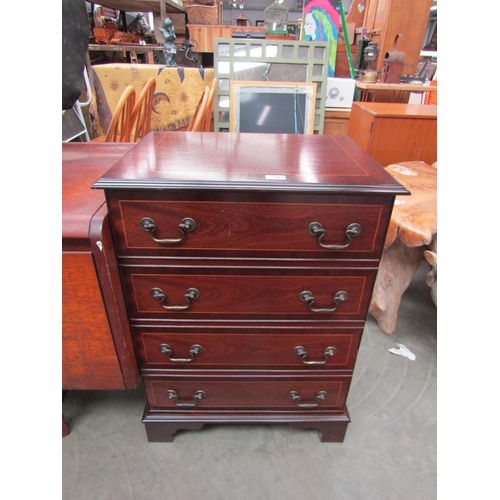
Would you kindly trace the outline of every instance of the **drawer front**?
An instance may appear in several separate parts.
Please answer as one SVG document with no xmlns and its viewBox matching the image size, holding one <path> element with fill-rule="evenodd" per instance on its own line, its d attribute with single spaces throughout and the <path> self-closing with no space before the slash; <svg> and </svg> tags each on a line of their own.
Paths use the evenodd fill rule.
<svg viewBox="0 0 500 500">
<path fill-rule="evenodd" d="M 250 331 L 243 333 L 189 333 L 150 331 L 144 328 L 135 328 L 134 333 L 138 354 L 142 368 L 147 369 L 197 368 L 208 369 L 255 369 L 292 370 L 353 369 L 362 331 L 358 329 L 344 333 L 319 333 L 312 329 L 304 329 L 299 333 L 257 333 Z"/>
<path fill-rule="evenodd" d="M 299 411 L 336 410 L 344 408 L 351 377 L 302 378 L 296 377 L 263 377 L 259 379 L 255 377 L 227 377 L 223 379 L 198 378 L 186 380 L 181 378 L 171 377 L 167 380 L 152 378 L 145 376 L 143 380 L 148 403 L 151 410 L 187 411 L 192 412 L 208 410 L 266 410 Z"/>
<path fill-rule="evenodd" d="M 122 200 L 111 204 L 119 255 L 195 255 L 211 253 L 228 255 L 235 252 L 239 255 L 266 253 L 286 254 L 291 257 L 309 254 L 333 258 L 339 257 L 360 258 L 378 258 L 383 246 L 383 240 L 390 215 L 387 204 L 358 204 L 350 203 L 328 204 L 216 202 L 197 202 Z M 352 236 L 353 224 L 358 224 L 361 231 L 358 235 Z M 309 225 L 318 222 L 316 228 L 319 232 L 310 234 Z"/>
<path fill-rule="evenodd" d="M 236 270 L 215 268 L 205 270 L 205 274 L 196 274 L 196 269 L 164 269 L 164 273 L 159 274 L 156 267 L 122 267 L 130 318 L 215 318 L 230 317 L 234 319 L 257 318 L 281 318 L 361 320 L 365 319 L 377 270 L 342 270 L 322 269 L 292 270 L 288 269 L 278 270 L 254 269 Z"/>
</svg>

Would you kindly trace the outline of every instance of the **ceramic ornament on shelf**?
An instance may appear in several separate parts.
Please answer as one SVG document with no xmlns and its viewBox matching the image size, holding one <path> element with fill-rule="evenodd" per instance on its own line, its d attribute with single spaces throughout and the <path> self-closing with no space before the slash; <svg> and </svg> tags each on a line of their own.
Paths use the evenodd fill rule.
<svg viewBox="0 0 500 500">
<path fill-rule="evenodd" d="M 174 26 L 170 18 L 166 17 L 163 22 L 163 28 L 159 28 L 159 30 L 164 37 L 164 50 L 165 56 L 166 66 L 171 67 L 176 67 L 175 56 L 177 49 L 175 43 L 175 38 L 176 38 Z"/>
<path fill-rule="evenodd" d="M 284 0 L 274 0 L 272 4 L 265 9 L 264 14 L 265 18 L 265 22 L 267 27 L 266 34 L 288 34 L 286 30 L 286 26 L 288 18 L 289 9 L 282 4 Z"/>
<path fill-rule="evenodd" d="M 340 20 L 339 4 L 340 0 L 304 0 L 303 19 L 301 34 L 301 40 L 312 41 L 330 41 L 330 50 L 328 70 L 328 77 L 333 77 L 335 72 L 335 67 L 339 30 Z"/>
</svg>

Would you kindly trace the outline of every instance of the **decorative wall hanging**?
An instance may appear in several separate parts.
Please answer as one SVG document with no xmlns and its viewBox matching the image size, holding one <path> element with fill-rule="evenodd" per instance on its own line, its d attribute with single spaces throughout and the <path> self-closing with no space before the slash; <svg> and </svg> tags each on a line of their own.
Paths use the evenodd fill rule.
<svg viewBox="0 0 500 500">
<path fill-rule="evenodd" d="M 330 49 L 328 71 L 328 77 L 333 77 L 335 72 L 335 66 L 340 22 L 340 16 L 338 4 L 340 0 L 305 0 L 303 12 L 303 21 L 301 37 L 302 40 L 318 42 L 330 42 Z"/>
</svg>

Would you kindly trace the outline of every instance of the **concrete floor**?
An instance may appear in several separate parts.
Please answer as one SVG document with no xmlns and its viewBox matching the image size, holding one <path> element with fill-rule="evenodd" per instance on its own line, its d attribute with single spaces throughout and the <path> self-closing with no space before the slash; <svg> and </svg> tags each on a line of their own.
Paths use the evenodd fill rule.
<svg viewBox="0 0 500 500">
<path fill-rule="evenodd" d="M 403 297 L 396 331 L 391 335 L 382 334 L 373 318 L 369 316 L 362 341 L 347 403 L 351 418 L 344 443 L 320 443 L 317 430 L 296 431 L 287 426 L 206 426 L 200 431 L 182 431 L 176 434 L 173 443 L 148 443 L 141 419 L 144 405 L 143 388 L 124 391 L 83 391 L 69 392 L 63 402 L 63 411 L 71 426 L 71 434 L 62 440 L 62 500 L 149 500 L 168 499 L 207 500 L 428 500 L 437 498 L 437 402 L 436 373 L 437 311 L 424 280 L 429 267 L 424 261 Z M 402 343 L 416 355 L 415 361 L 388 352 Z"/>
</svg>

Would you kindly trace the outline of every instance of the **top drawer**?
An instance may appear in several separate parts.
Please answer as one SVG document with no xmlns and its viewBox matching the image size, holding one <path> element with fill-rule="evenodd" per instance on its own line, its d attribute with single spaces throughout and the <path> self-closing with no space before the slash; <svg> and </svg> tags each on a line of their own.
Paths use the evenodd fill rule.
<svg viewBox="0 0 500 500">
<path fill-rule="evenodd" d="M 335 199 L 335 203 L 282 203 L 243 201 L 222 201 L 117 199 L 110 201 L 110 211 L 115 231 L 118 254 L 124 256 L 162 256 L 183 255 L 187 256 L 228 255 L 234 254 L 251 257 L 273 254 L 282 257 L 294 258 L 303 257 L 326 258 L 380 258 L 391 209 L 380 200 L 373 199 L 365 201 L 358 199 Z"/>
</svg>

